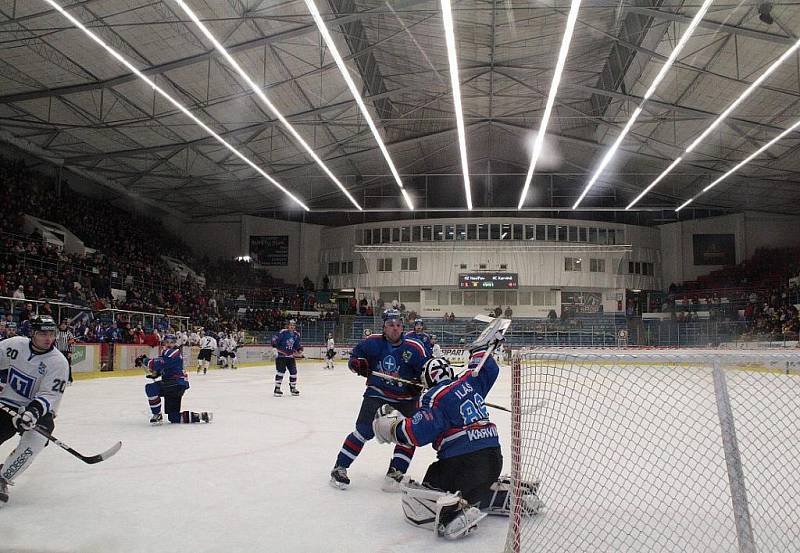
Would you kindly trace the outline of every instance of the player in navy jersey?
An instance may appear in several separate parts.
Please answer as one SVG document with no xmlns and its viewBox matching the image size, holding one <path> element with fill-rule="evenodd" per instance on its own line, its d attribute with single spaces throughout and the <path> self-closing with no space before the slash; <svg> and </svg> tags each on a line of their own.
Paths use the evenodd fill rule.
<svg viewBox="0 0 800 553">
<path fill-rule="evenodd" d="M 455 377 L 452 368 L 445 359 L 432 359 L 426 363 L 422 380 L 427 389 L 420 398 L 418 411 L 409 416 L 384 408 L 375 418 L 373 429 L 379 442 L 418 446 L 432 444 L 437 451 L 438 460 L 429 466 L 421 485 L 412 481 L 403 485 L 403 508 L 407 518 L 416 525 L 433 528 L 437 534 L 449 539 L 459 538 L 473 531 L 485 515 L 480 509 L 486 509 L 493 514 L 509 514 L 510 479 L 498 479 L 503 464 L 497 429 L 490 420 L 484 400 L 498 377 L 499 368 L 493 357 L 489 356 L 478 375 L 472 373 L 485 353 L 485 348 L 472 352 L 467 370 Z M 524 514 L 535 514 L 541 505 L 536 494 L 538 483 L 522 483 Z"/>
<path fill-rule="evenodd" d="M 423 319 L 415 319 L 413 323 L 413 330 L 408 332 L 405 336 L 408 338 L 414 339 L 422 343 L 426 350 L 427 355 L 429 358 L 432 354 L 433 343 L 431 339 L 431 335 L 425 332 L 424 323 Z"/>
<path fill-rule="evenodd" d="M 299 391 L 296 386 L 297 380 L 297 371 L 295 359 L 302 356 L 303 347 L 302 347 L 300 334 L 295 330 L 296 325 L 294 320 L 289 320 L 286 328 L 282 330 L 272 338 L 272 347 L 276 349 L 276 370 L 274 396 L 282 396 L 281 386 L 286 371 L 289 370 L 289 379 L 290 391 L 292 396 L 299 396 Z"/>
<path fill-rule="evenodd" d="M 158 358 L 150 359 L 144 355 L 136 358 L 136 365 L 146 367 L 146 377 L 155 380 L 144 387 L 148 399 L 152 415 L 150 421 L 153 425 L 163 423 L 162 406 L 162 396 L 164 400 L 164 410 L 170 423 L 184 423 L 211 422 L 213 414 L 204 412 L 181 411 L 181 405 L 182 397 L 189 386 L 188 378 L 184 368 L 181 348 L 177 346 L 177 339 L 175 335 L 167 334 L 163 340 L 164 348 Z"/>
<path fill-rule="evenodd" d="M 419 380 L 427 354 L 423 345 L 417 341 L 403 336 L 403 323 L 400 311 L 388 310 L 383 314 L 383 333 L 370 335 L 353 348 L 348 367 L 355 373 L 367 378 L 366 387 L 354 431 L 347 436 L 337 457 L 335 466 L 331 473 L 331 485 L 344 490 L 350 483 L 346 471 L 359 454 L 367 441 L 373 438 L 372 422 L 380 407 L 387 404 L 408 416 L 414 412 L 420 391 L 419 387 L 383 378 L 374 373 L 380 373 L 408 380 Z M 384 491 L 400 491 L 400 484 L 413 456 L 415 446 L 408 444 L 398 444 L 394 451 L 383 486 Z"/>
</svg>

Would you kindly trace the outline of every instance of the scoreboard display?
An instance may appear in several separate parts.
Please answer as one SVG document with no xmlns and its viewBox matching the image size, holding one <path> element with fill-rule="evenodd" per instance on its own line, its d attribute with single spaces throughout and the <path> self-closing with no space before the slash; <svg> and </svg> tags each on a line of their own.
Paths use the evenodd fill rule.
<svg viewBox="0 0 800 553">
<path fill-rule="evenodd" d="M 461 289 L 518 289 L 518 273 L 483 273 L 463 273 L 459 274 L 458 287 Z"/>
</svg>

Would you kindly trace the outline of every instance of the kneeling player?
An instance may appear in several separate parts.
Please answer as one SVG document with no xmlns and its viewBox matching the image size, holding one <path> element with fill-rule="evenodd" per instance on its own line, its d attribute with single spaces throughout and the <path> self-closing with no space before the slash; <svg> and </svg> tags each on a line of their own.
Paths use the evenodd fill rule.
<svg viewBox="0 0 800 553">
<path fill-rule="evenodd" d="M 181 348 L 176 345 L 177 341 L 175 335 L 166 335 L 163 341 L 164 349 L 158 358 L 150 359 L 145 356 L 140 356 L 136 361 L 137 366 L 144 366 L 147 372 L 145 377 L 154 379 L 154 382 L 148 383 L 145 388 L 152 414 L 150 421 L 153 424 L 159 424 L 164 420 L 161 411 L 162 396 L 165 404 L 164 410 L 170 423 L 186 423 L 211 422 L 214 414 L 206 412 L 181 411 L 181 404 L 182 396 L 189 387 L 187 376 L 184 370 Z"/>
<path fill-rule="evenodd" d="M 414 525 L 433 529 L 440 537 L 455 539 L 469 534 L 486 515 L 481 508 L 492 514 L 509 514 L 510 482 L 508 478 L 498 478 L 502 468 L 502 459 L 496 426 L 491 422 L 483 400 L 497 379 L 499 368 L 494 359 L 488 358 L 477 376 L 473 376 L 472 369 L 477 366 L 486 351 L 473 351 L 468 369 L 456 378 L 446 359 L 431 359 L 426 363 L 423 373 L 423 383 L 428 390 L 420 397 L 420 409 L 407 419 L 397 412 L 379 412 L 373 425 L 376 438 L 383 443 L 392 442 L 416 447 L 431 443 L 437 451 L 438 460 L 429 466 L 421 485 L 412 481 L 403 486 L 402 506 L 407 520 Z M 529 515 L 537 512 L 541 504 L 536 494 L 538 483 L 521 485 L 524 512 Z"/>
<path fill-rule="evenodd" d="M 54 347 L 56 324 L 50 316 L 40 315 L 30 321 L 31 338 L 16 336 L 0 341 L 0 350 L 4 353 L 0 358 L 0 404 L 16 412 L 12 415 L 5 411 L 0 411 L 0 445 L 19 432 L 21 436 L 19 443 L 0 467 L 0 507 L 8 501 L 8 485 L 30 466 L 33 460 L 48 443 L 41 434 L 31 430 L 37 425 L 49 432 L 53 432 L 55 414 L 68 381 L 68 366 L 66 358 Z"/>
</svg>

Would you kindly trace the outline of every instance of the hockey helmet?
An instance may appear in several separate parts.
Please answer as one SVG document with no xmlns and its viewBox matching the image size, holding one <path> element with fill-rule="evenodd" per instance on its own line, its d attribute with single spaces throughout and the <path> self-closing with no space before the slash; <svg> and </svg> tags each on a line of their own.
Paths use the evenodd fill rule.
<svg viewBox="0 0 800 553">
<path fill-rule="evenodd" d="M 454 378 L 454 372 L 452 367 L 446 359 L 442 358 L 431 358 L 424 364 L 422 375 L 422 380 L 425 388 L 430 388 L 446 380 L 450 380 Z"/>
<path fill-rule="evenodd" d="M 416 318 L 413 323 L 414 327 L 418 326 L 424 326 L 424 321 L 420 318 Z"/>
<path fill-rule="evenodd" d="M 176 335 L 172 334 L 167 334 L 163 337 L 162 341 L 165 343 L 169 342 L 176 343 L 177 339 Z"/>
<path fill-rule="evenodd" d="M 402 323 L 402 315 L 399 310 L 395 309 L 386 309 L 382 315 L 382 319 L 384 323 L 390 320 L 400 320 Z"/>
<path fill-rule="evenodd" d="M 30 320 L 30 324 L 31 332 L 44 331 L 51 331 L 55 332 L 57 328 L 56 324 L 52 317 L 48 315 L 38 315 Z"/>
</svg>

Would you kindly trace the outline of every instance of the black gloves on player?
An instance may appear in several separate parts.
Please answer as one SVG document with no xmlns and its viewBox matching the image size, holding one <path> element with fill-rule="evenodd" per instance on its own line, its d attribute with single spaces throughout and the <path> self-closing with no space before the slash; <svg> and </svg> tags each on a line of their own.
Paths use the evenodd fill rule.
<svg viewBox="0 0 800 553">
<path fill-rule="evenodd" d="M 147 355 L 141 355 L 135 358 L 135 367 L 146 367 L 149 363 L 149 359 Z"/>
<path fill-rule="evenodd" d="M 24 410 L 13 417 L 12 422 L 15 429 L 21 433 L 31 430 L 35 426 L 42 414 L 43 410 L 41 404 L 37 401 L 31 401 Z"/>
<path fill-rule="evenodd" d="M 355 358 L 350 360 L 349 366 L 351 371 L 363 377 L 368 378 L 372 373 L 368 360 L 364 358 Z"/>
</svg>

